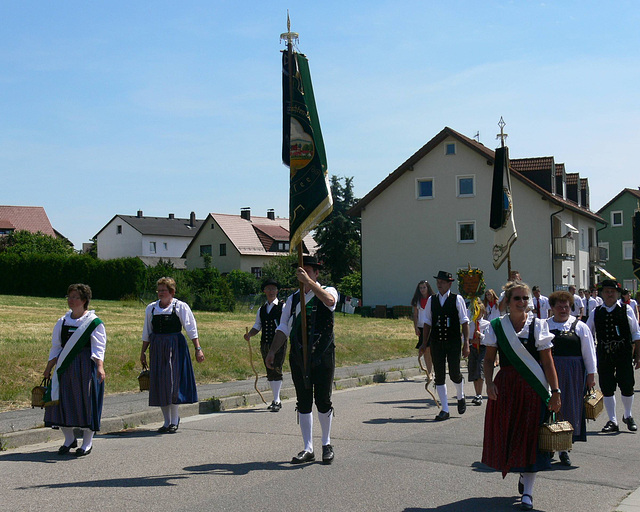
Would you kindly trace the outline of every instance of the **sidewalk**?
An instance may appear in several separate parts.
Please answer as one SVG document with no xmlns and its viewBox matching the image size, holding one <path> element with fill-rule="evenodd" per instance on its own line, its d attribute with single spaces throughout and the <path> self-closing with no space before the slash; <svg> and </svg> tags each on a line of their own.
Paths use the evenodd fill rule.
<svg viewBox="0 0 640 512">
<path fill-rule="evenodd" d="M 212 384 L 198 385 L 199 403 L 180 406 L 180 416 L 185 417 L 259 404 L 261 399 L 254 387 L 255 377 L 246 380 Z M 148 407 L 148 391 L 105 395 L 101 425 L 101 434 L 161 421 L 163 417 L 159 407 Z M 4 450 L 26 445 L 45 442 L 63 437 L 60 431 L 43 427 L 44 409 L 32 408 L 0 413 L 0 449 Z M 334 389 L 343 389 L 368 384 L 413 377 L 422 373 L 418 366 L 417 356 L 406 358 L 345 367 L 336 368 L 334 380 Z M 284 399 L 296 397 L 290 373 L 285 373 L 281 395 Z M 257 385 L 268 404 L 272 401 L 272 394 L 265 377 L 262 373 Z"/>
</svg>

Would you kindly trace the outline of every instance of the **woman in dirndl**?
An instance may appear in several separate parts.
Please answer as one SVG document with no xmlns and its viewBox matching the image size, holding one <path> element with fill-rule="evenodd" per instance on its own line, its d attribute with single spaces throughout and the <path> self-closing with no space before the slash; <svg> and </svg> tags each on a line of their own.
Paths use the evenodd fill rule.
<svg viewBox="0 0 640 512">
<path fill-rule="evenodd" d="M 587 389 L 595 387 L 595 376 L 597 368 L 595 345 L 591 331 L 586 324 L 570 314 L 573 307 L 573 295 L 566 291 L 555 291 L 549 297 L 549 302 L 553 315 L 547 322 L 550 332 L 554 335 L 552 351 L 559 382 L 559 387 L 562 391 L 562 406 L 559 414 L 562 419 L 570 422 L 574 429 L 573 436 L 573 442 L 580 441 L 586 442 L 586 420 L 584 402 L 584 397 Z M 572 466 L 568 451 L 561 451 L 559 456 L 561 465 Z"/>
<path fill-rule="evenodd" d="M 510 281 L 504 287 L 508 314 L 493 320 L 487 329 L 482 343 L 487 347 L 484 362 L 484 370 L 489 401 L 486 409 L 482 462 L 492 468 L 502 472 L 503 478 L 510 472 L 520 473 L 518 490 L 521 495 L 521 509 L 530 511 L 533 507 L 533 490 L 536 472 L 550 467 L 550 454 L 538 450 L 538 429 L 548 416 L 548 410 L 558 412 L 561 406 L 560 391 L 551 352 L 553 335 L 549 332 L 546 322 L 537 319 L 527 311 L 530 294 L 529 286 L 521 281 Z M 494 380 L 494 362 L 498 352 L 501 366 Z"/>
<path fill-rule="evenodd" d="M 73 453 L 78 457 L 85 456 L 91 453 L 94 433 L 99 430 L 103 404 L 105 372 L 103 363 L 107 339 L 104 324 L 88 306 L 92 296 L 90 286 L 83 284 L 71 284 L 67 291 L 67 303 L 70 310 L 55 323 L 48 363 L 44 372 L 44 378 L 52 378 L 50 406 L 45 407 L 44 426 L 60 428 L 65 438 L 64 443 L 58 450 L 58 455 L 66 455 L 73 448 L 78 447 L 73 428 L 83 429 L 82 446 Z"/>
<path fill-rule="evenodd" d="M 428 300 L 433 294 L 431 286 L 427 280 L 420 280 L 417 285 L 411 302 L 412 310 L 412 315 L 415 333 L 418 338 L 416 349 L 420 348 L 423 342 L 424 318 L 426 304 Z M 433 379 L 432 374 L 433 365 L 432 361 L 430 345 L 430 340 L 427 340 L 427 349 L 424 354 L 427 373 L 427 381 L 429 382 Z"/>
<path fill-rule="evenodd" d="M 197 327 L 192 311 L 186 303 L 175 298 L 176 284 L 172 278 L 162 277 L 157 282 L 157 292 L 159 300 L 147 305 L 142 338 L 142 347 L 140 360 L 143 367 L 147 367 L 146 350 L 150 345 L 150 354 L 149 375 L 150 379 L 149 406 L 160 406 L 164 419 L 164 425 L 158 429 L 158 433 L 176 433 L 180 420 L 178 410 L 178 404 L 196 403 L 198 400 L 195 379 L 188 345 L 182 333 L 183 327 L 193 343 L 197 362 L 204 362 L 204 354 L 199 342 Z"/>
</svg>

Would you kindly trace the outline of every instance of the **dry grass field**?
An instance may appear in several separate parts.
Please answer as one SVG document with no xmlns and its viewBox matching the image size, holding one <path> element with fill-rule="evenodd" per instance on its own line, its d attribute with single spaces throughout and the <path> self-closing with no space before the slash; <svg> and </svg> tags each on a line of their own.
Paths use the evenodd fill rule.
<svg viewBox="0 0 640 512">
<path fill-rule="evenodd" d="M 55 323 L 67 310 L 66 299 L 0 295 L 0 411 L 29 406 L 31 388 L 40 382 L 48 357 L 51 341 L 51 333 Z M 194 363 L 197 383 L 208 383 L 244 379 L 253 375 L 249 362 L 248 348 L 243 336 L 246 327 L 251 327 L 255 320 L 255 311 L 244 310 L 232 313 L 195 312 L 201 344 L 206 358 L 202 364 Z M 336 317 L 336 361 L 339 366 L 344 366 L 416 355 L 414 348 L 416 341 L 410 319 L 376 319 L 338 313 Z M 107 394 L 135 390 L 140 369 L 139 357 L 145 304 L 129 301 L 96 301 L 90 304 L 105 324 L 108 340 L 105 362 Z M 254 361 L 259 372 L 264 370 L 259 354 L 259 335 L 252 339 Z"/>
</svg>

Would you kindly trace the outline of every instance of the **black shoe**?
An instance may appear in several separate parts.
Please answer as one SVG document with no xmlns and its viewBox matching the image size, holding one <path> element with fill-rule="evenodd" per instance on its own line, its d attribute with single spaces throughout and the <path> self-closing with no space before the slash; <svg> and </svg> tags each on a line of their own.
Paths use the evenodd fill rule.
<svg viewBox="0 0 640 512">
<path fill-rule="evenodd" d="M 271 401 L 273 402 L 266 408 L 269 410 L 274 410 L 275 405 L 276 407 L 276 403 L 275 401 Z"/>
<path fill-rule="evenodd" d="M 632 416 L 625 418 L 624 415 L 622 420 L 627 426 L 629 431 L 637 431 L 638 428 L 636 423 Z"/>
<path fill-rule="evenodd" d="M 273 402 L 271 408 L 272 412 L 278 412 L 281 410 L 282 406 L 281 402 Z"/>
<path fill-rule="evenodd" d="M 167 432 L 171 434 L 172 434 L 176 433 L 178 429 L 178 425 L 170 424 L 168 428 L 167 426 Z"/>
<path fill-rule="evenodd" d="M 75 455 L 76 457 L 80 457 L 85 456 L 90 454 L 92 450 L 92 446 L 86 450 L 86 451 L 81 448 L 79 448 L 75 451 Z"/>
<path fill-rule="evenodd" d="M 463 397 L 462 399 L 459 399 L 457 403 L 457 409 L 459 414 L 461 415 L 465 413 L 466 409 L 466 401 Z"/>
<path fill-rule="evenodd" d="M 322 460 L 323 464 L 327 465 L 332 464 L 334 457 L 334 452 L 332 446 L 329 444 L 322 446 Z"/>
<path fill-rule="evenodd" d="M 564 466 L 571 466 L 571 461 L 568 452 L 560 452 L 559 459 L 560 457 L 560 464 Z"/>
<path fill-rule="evenodd" d="M 620 432 L 619 431 L 619 426 L 611 421 L 608 421 L 602 429 L 601 432 L 606 433 Z"/>
<path fill-rule="evenodd" d="M 481 395 L 477 395 L 472 399 L 472 403 L 476 406 L 481 406 L 482 404 L 482 397 Z"/>
<path fill-rule="evenodd" d="M 298 464 L 315 461 L 315 457 L 313 452 L 309 452 L 303 450 L 296 455 L 298 456 L 294 456 L 291 461 L 291 464 Z"/>
<path fill-rule="evenodd" d="M 156 431 L 159 433 L 167 433 L 169 430 L 169 426 L 162 426 Z"/>
<path fill-rule="evenodd" d="M 444 412 L 446 411 L 441 410 L 435 418 L 435 421 L 443 421 L 449 419 L 450 415 L 449 412 Z"/>
<path fill-rule="evenodd" d="M 518 486 L 518 492 L 521 496 L 524 492 L 523 475 L 521 474 L 519 475 Z"/>
<path fill-rule="evenodd" d="M 527 503 L 523 501 L 521 501 L 520 509 L 525 510 L 532 510 L 533 508 L 533 499 L 531 495 L 527 494 L 522 494 L 523 499 L 525 496 L 529 498 L 531 502 L 532 503 Z"/>
<path fill-rule="evenodd" d="M 58 455 L 64 455 L 68 453 L 72 448 L 76 448 L 77 446 L 77 440 L 74 440 L 71 445 L 67 446 L 64 445 L 64 444 L 60 447 L 58 451 Z"/>
</svg>

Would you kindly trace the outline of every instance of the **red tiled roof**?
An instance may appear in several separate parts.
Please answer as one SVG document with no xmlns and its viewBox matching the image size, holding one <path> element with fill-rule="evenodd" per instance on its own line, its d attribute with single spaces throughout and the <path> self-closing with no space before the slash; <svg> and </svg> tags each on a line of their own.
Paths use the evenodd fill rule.
<svg viewBox="0 0 640 512">
<path fill-rule="evenodd" d="M 37 206 L 6 206 L 0 205 L 0 221 L 2 224 L 9 223 L 17 230 L 25 230 L 34 233 L 41 232 L 54 238 L 56 234 L 49 220 L 43 207 Z"/>
<path fill-rule="evenodd" d="M 556 166 L 556 176 L 562 176 L 563 173 L 565 173 L 565 164 L 563 163 L 557 163 Z"/>
<path fill-rule="evenodd" d="M 566 176 L 566 184 L 569 185 L 577 185 L 578 183 L 579 177 L 579 173 L 567 173 Z"/>
<path fill-rule="evenodd" d="M 580 178 L 580 189 L 583 190 L 588 188 L 588 178 Z"/>
<path fill-rule="evenodd" d="M 521 172 L 551 170 L 553 167 L 554 161 L 554 157 L 534 157 L 532 158 L 510 159 L 509 163 L 512 169 Z"/>
</svg>

